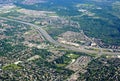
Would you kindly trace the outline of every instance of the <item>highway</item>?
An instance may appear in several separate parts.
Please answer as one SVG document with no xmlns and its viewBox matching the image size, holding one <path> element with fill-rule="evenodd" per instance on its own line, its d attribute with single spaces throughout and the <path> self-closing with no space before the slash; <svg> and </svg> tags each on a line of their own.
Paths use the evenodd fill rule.
<svg viewBox="0 0 120 81">
<path fill-rule="evenodd" d="M 47 40 L 51 43 L 57 46 L 60 46 L 66 48 L 68 50 L 72 50 L 78 52 L 88 53 L 89 55 L 89 53 L 94 54 L 99 54 L 99 52 L 94 50 L 89 50 L 85 49 L 85 47 L 84 46 L 80 46 L 79 48 L 72 46 L 66 45 L 58 42 L 51 37 L 43 28 L 34 24 L 27 22 L 26 22 L 19 20 L 11 19 L 3 17 L 0 17 L 0 19 L 11 21 L 16 22 L 23 24 L 24 24 L 28 25 L 32 27 L 38 32 Z M 105 54 L 114 55 L 120 55 L 120 52 L 107 52 L 101 51 L 100 55 L 101 53 L 101 55 Z M 97 48 L 100 50 L 101 50 L 101 48 Z M 103 47 L 102 49 L 104 49 Z"/>
</svg>

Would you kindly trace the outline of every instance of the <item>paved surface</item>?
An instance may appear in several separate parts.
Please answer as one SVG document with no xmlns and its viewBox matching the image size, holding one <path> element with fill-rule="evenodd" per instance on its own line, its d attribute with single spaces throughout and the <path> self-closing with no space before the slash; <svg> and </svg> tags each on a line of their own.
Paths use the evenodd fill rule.
<svg viewBox="0 0 120 81">
<path fill-rule="evenodd" d="M 41 35 L 42 33 L 43 37 L 51 43 L 57 46 L 60 46 L 66 48 L 66 49 L 75 51 L 80 52 L 88 53 L 97 54 L 102 54 L 100 55 L 105 54 L 116 55 L 120 55 L 120 52 L 104 52 L 100 49 L 102 48 L 97 48 L 101 51 L 99 52 L 93 50 L 89 50 L 85 49 L 85 47 L 84 46 L 80 46 L 79 48 L 73 46 L 69 46 L 64 44 L 62 44 L 56 41 L 43 29 L 42 28 L 42 27 L 35 25 L 31 23 L 26 22 L 18 20 L 6 18 L 4 17 L 0 17 L 0 19 L 2 19 L 6 20 L 20 23 L 25 24 L 31 26 L 35 29 L 37 30 L 35 31 L 38 31 Z M 104 49 L 103 47 L 102 49 Z"/>
</svg>

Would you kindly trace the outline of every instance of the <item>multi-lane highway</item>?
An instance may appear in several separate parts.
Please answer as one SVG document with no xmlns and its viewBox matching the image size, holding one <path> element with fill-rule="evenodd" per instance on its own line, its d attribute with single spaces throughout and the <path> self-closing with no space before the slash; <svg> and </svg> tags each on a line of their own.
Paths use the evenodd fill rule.
<svg viewBox="0 0 120 81">
<path fill-rule="evenodd" d="M 66 48 L 66 49 L 75 51 L 79 52 L 90 53 L 94 54 L 98 54 L 100 53 L 97 51 L 93 50 L 89 50 L 85 49 L 85 47 L 84 46 L 80 46 L 79 48 L 73 46 L 69 46 L 64 44 L 62 44 L 53 39 L 43 28 L 42 30 L 42 27 L 35 25 L 31 23 L 18 20 L 8 18 L 2 17 L 0 17 L 0 19 L 11 21 L 16 22 L 23 24 L 24 24 L 28 25 L 32 27 L 38 32 L 47 40 L 51 43 L 57 46 L 60 46 Z M 109 54 L 112 55 L 110 54 L 115 55 L 120 55 L 120 52 L 110 52 L 100 51 L 101 53 L 100 54 Z M 97 49 L 101 50 L 101 48 L 97 48 Z M 103 49 L 105 48 L 102 48 L 102 50 Z"/>
</svg>

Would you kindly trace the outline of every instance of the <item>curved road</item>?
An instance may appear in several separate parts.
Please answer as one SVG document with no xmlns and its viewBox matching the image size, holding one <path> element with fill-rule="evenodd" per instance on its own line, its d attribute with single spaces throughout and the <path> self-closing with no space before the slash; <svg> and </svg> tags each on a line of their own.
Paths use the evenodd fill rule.
<svg viewBox="0 0 120 81">
<path fill-rule="evenodd" d="M 34 30 L 35 29 L 41 34 L 42 34 L 43 37 L 51 43 L 57 46 L 60 46 L 65 48 L 69 50 L 71 50 L 79 52 L 90 53 L 95 54 L 99 54 L 99 52 L 92 50 L 88 50 L 84 48 L 86 47 L 80 46 L 79 48 L 72 46 L 67 46 L 69 45 L 62 44 L 56 41 L 43 29 L 41 28 L 43 27 L 40 27 L 31 23 L 26 22 L 18 20 L 10 19 L 4 17 L 0 17 L 0 19 L 2 19 L 6 20 L 20 23 L 32 26 L 33 28 L 34 26 Z M 101 51 L 102 53 L 100 54 L 109 54 L 116 55 L 120 55 L 120 52 L 105 52 Z M 100 47 L 99 50 L 101 50 Z"/>
</svg>

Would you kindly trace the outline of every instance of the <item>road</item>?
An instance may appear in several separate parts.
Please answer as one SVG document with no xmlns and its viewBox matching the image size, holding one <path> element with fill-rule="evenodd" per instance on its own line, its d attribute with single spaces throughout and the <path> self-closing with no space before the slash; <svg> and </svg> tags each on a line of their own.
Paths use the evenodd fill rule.
<svg viewBox="0 0 120 81">
<path fill-rule="evenodd" d="M 47 40 L 51 43 L 57 46 L 60 46 L 65 48 L 69 50 L 72 50 L 78 52 L 88 53 L 89 55 L 89 53 L 94 54 L 98 54 L 100 53 L 94 50 L 88 50 L 84 48 L 86 47 L 81 46 L 78 48 L 73 46 L 69 46 L 58 42 L 53 39 L 43 28 L 42 30 L 42 27 L 36 25 L 31 23 L 18 20 L 6 18 L 4 17 L 0 17 L 0 19 L 11 21 L 20 23 L 28 25 L 34 28 L 35 30 L 36 28 L 36 32 L 37 31 Z M 103 54 L 116 55 L 120 55 L 120 52 L 103 52 L 102 50 L 101 56 Z M 100 50 L 101 50 L 101 48 L 97 48 Z M 102 47 L 102 49 L 103 49 L 103 48 Z"/>
</svg>

